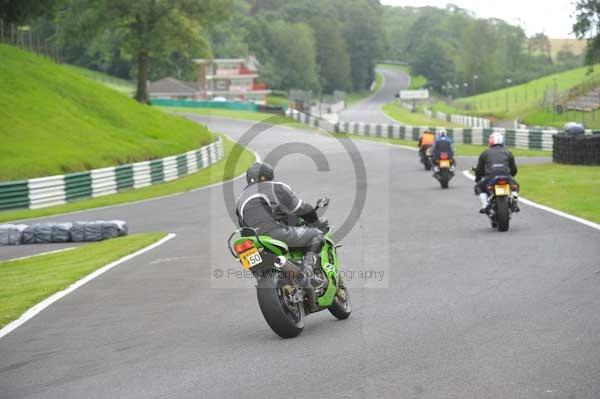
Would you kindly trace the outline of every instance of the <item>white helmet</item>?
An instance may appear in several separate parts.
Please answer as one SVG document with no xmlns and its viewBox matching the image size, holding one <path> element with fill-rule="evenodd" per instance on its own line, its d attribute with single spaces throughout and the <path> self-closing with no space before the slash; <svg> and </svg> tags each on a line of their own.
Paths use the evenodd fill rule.
<svg viewBox="0 0 600 399">
<path fill-rule="evenodd" d="M 447 136 L 447 132 L 445 128 L 440 128 L 436 129 L 436 134 L 437 138 L 445 137 Z"/>
<path fill-rule="evenodd" d="M 498 132 L 494 132 L 489 136 L 488 141 L 488 146 L 490 147 L 498 145 L 502 146 L 503 144 L 504 146 L 504 138 L 503 134 Z"/>
</svg>

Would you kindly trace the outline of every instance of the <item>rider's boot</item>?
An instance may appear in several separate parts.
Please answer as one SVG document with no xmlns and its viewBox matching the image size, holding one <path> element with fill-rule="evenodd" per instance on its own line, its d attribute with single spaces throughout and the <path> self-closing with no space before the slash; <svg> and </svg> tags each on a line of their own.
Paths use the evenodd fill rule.
<svg viewBox="0 0 600 399">
<path fill-rule="evenodd" d="M 518 200 L 519 196 L 518 197 L 518 192 L 514 191 L 512 194 L 513 198 L 512 199 L 512 204 L 513 212 L 517 213 L 520 212 L 520 208 L 518 204 Z"/>
<path fill-rule="evenodd" d="M 300 284 L 303 288 L 311 288 L 315 290 L 322 288 L 324 284 L 324 280 L 317 276 L 314 271 L 317 266 L 318 257 L 313 252 L 308 252 L 304 257 L 302 264 L 302 272 L 304 275 L 302 280 Z"/>
<path fill-rule="evenodd" d="M 478 195 L 482 205 L 479 211 L 479 212 L 483 214 L 487 213 L 489 204 L 488 203 L 488 196 L 486 193 L 482 193 Z"/>
</svg>

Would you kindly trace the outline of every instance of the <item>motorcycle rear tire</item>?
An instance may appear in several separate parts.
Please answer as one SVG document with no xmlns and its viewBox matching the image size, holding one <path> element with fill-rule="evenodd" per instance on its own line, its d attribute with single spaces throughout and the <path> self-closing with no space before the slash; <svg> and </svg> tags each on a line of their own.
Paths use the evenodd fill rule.
<svg viewBox="0 0 600 399">
<path fill-rule="evenodd" d="M 294 307 L 295 312 L 292 311 L 286 302 L 284 296 L 284 291 L 286 287 L 292 285 L 292 282 L 281 273 L 272 272 L 267 276 L 260 279 L 257 285 L 257 298 L 262 313 L 267 323 L 276 334 L 283 338 L 292 338 L 298 336 L 303 330 L 305 322 L 305 311 L 302 303 L 296 303 Z"/>
<path fill-rule="evenodd" d="M 497 205 L 496 214 L 496 219 L 498 226 L 498 230 L 501 232 L 509 231 L 510 213 L 508 201 L 508 197 L 503 196 L 496 199 L 496 207 Z"/>
<path fill-rule="evenodd" d="M 439 173 L 440 175 L 440 184 L 442 189 L 447 189 L 449 185 L 450 176 L 449 175 L 449 170 L 447 169 L 441 169 Z"/>
</svg>

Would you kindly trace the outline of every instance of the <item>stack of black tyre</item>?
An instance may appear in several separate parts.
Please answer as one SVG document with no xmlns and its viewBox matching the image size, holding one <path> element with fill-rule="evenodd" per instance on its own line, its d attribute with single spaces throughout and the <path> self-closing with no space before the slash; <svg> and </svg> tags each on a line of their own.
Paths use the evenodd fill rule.
<svg viewBox="0 0 600 399">
<path fill-rule="evenodd" d="M 553 161 L 557 163 L 583 165 L 600 165 L 600 134 L 584 135 L 585 131 L 582 125 L 575 124 L 567 124 L 565 127 L 565 132 L 553 136 Z"/>
</svg>

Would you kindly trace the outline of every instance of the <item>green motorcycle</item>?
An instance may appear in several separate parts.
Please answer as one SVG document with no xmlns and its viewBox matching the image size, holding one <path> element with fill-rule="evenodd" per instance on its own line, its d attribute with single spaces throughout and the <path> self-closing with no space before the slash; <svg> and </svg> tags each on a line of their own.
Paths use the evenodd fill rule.
<svg viewBox="0 0 600 399">
<path fill-rule="evenodd" d="M 336 246 L 332 239 L 332 230 L 324 220 L 320 227 L 324 234 L 324 244 L 319 257 L 319 266 L 313 271 L 325 281 L 324 286 L 316 290 L 311 288 L 303 288 L 300 284 L 303 278 L 301 265 L 304 254 L 303 248 L 290 248 L 283 242 L 268 236 L 259 236 L 253 228 L 242 228 L 232 233 L 228 240 L 228 247 L 233 256 L 240 261 L 243 268 L 251 271 L 257 282 L 257 299 L 264 318 L 275 333 L 284 338 L 290 338 L 299 335 L 304 327 L 306 315 L 328 309 L 332 315 L 339 319 L 347 319 L 352 311 L 347 287 L 339 273 L 339 264 Z M 330 201 L 325 198 L 318 201 L 315 208 L 317 211 L 327 207 Z M 303 225 L 304 221 L 298 217 L 298 225 Z M 231 243 L 236 235 L 241 235 L 236 239 Z"/>
</svg>

